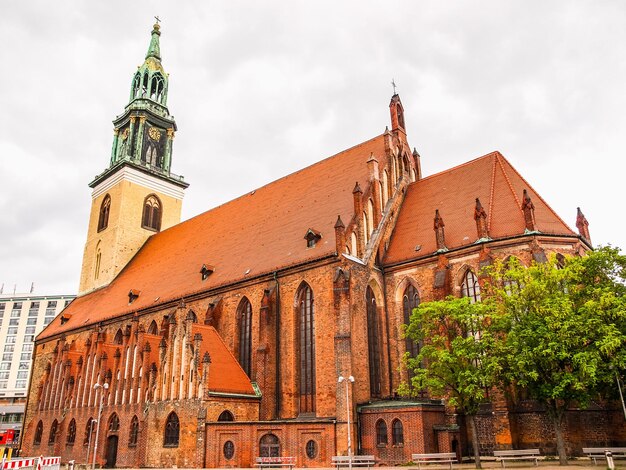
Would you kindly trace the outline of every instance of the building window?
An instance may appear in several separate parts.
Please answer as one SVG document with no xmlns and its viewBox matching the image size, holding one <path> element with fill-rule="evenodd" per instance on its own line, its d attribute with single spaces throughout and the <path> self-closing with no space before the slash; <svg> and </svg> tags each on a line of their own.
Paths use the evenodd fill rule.
<svg viewBox="0 0 626 470">
<path fill-rule="evenodd" d="M 54 444 L 56 437 L 58 429 L 58 421 L 55 419 L 52 424 L 50 430 L 48 442 L 48 446 Z"/>
<path fill-rule="evenodd" d="M 52 317 L 45 317 L 44 320 L 44 325 L 48 325 L 53 319 Z"/>
<path fill-rule="evenodd" d="M 480 301 L 480 286 L 477 278 L 475 274 L 469 269 L 465 274 L 461 287 L 462 297 L 468 297 L 472 303 Z"/>
<path fill-rule="evenodd" d="M 28 377 L 28 371 L 18 371 L 17 375 L 17 379 L 27 379 Z M 7 376 L 6 378 L 8 379 L 8 372 L 7 374 L 6 372 Z M 0 378 L 4 378 L 2 377 L 0 376 Z"/>
<path fill-rule="evenodd" d="M 298 343 L 299 347 L 298 351 L 299 355 L 299 375 L 300 413 L 314 413 L 316 410 L 316 405 L 315 396 L 316 392 L 315 381 L 315 326 L 314 303 L 313 292 L 308 284 L 302 283 L 298 291 L 297 298 L 297 303 L 299 311 L 299 334 Z"/>
<path fill-rule="evenodd" d="M 54 315 L 57 305 L 57 301 L 55 300 L 49 300 L 47 304 L 45 315 Z"/>
<path fill-rule="evenodd" d="M 0 370 L 10 370 L 11 368 L 11 362 L 1 362 L 0 365 Z"/>
<path fill-rule="evenodd" d="M 9 326 L 18 326 L 19 324 L 19 318 L 11 318 L 9 321 Z"/>
<path fill-rule="evenodd" d="M 99 232 L 107 228 L 109 219 L 110 208 L 111 204 L 111 197 L 107 194 L 104 199 L 101 205 L 100 209 L 97 232 Z"/>
<path fill-rule="evenodd" d="M 252 313 L 251 304 L 245 296 L 241 301 L 239 305 L 237 314 L 239 327 L 239 342 L 238 346 L 239 350 L 239 362 L 246 374 L 250 377 L 251 375 L 251 344 L 252 322 Z"/>
<path fill-rule="evenodd" d="M 131 446 L 136 446 L 138 441 L 139 426 L 139 422 L 137 416 L 133 416 L 131 423 L 129 436 L 129 440 L 128 445 Z"/>
<path fill-rule="evenodd" d="M 85 429 L 85 432 L 83 441 L 83 445 L 86 446 L 89 444 L 90 437 L 92 430 L 94 422 L 93 418 L 90 417 L 87 422 Z"/>
<path fill-rule="evenodd" d="M 6 344 L 4 347 L 4 352 L 13 352 L 15 347 L 15 345 L 13 344 Z"/>
<path fill-rule="evenodd" d="M 13 354 L 11 353 L 3 353 L 2 358 L 3 361 L 12 361 Z"/>
<path fill-rule="evenodd" d="M 113 433 L 119 431 L 119 418 L 117 414 L 113 413 L 109 419 L 108 430 L 108 431 Z"/>
<path fill-rule="evenodd" d="M 387 427 L 385 422 L 381 419 L 376 422 L 376 441 L 378 446 L 387 446 L 388 441 L 387 432 Z"/>
<path fill-rule="evenodd" d="M 41 442 L 43 431 L 43 422 L 40 420 L 37 425 L 36 430 L 34 437 L 33 444 L 38 446 Z"/>
<path fill-rule="evenodd" d="M 177 447 L 179 443 L 179 421 L 178 416 L 173 411 L 168 417 L 165 425 L 164 442 L 164 447 Z"/>
<path fill-rule="evenodd" d="M 27 325 L 36 325 L 37 321 L 37 318 L 28 318 L 27 321 Z"/>
<path fill-rule="evenodd" d="M 309 440 L 306 444 L 306 449 L 305 447 L 306 454 L 309 459 L 313 459 L 317 457 L 317 444 L 315 440 Z"/>
<path fill-rule="evenodd" d="M 66 444 L 69 445 L 73 445 L 75 441 L 76 435 L 76 423 L 75 419 L 72 419 L 68 427 L 68 430 Z"/>
<path fill-rule="evenodd" d="M 31 353 L 21 353 L 20 358 L 21 361 L 27 361 L 31 360 Z"/>
<path fill-rule="evenodd" d="M 381 397 L 381 382 L 380 343 L 379 322 L 376 301 L 372 288 L 368 287 L 366 293 L 367 316 L 368 350 L 370 389 L 370 395 L 373 397 Z"/>
<path fill-rule="evenodd" d="M 230 411 L 226 410 L 219 415 L 218 420 L 220 422 L 225 422 L 234 421 L 234 417 L 232 413 Z"/>
<path fill-rule="evenodd" d="M 0 372 L 0 380 L 8 380 L 9 378 L 9 372 Z"/>
<path fill-rule="evenodd" d="M 397 446 L 404 444 L 403 433 L 403 427 L 402 423 L 399 419 L 395 419 L 392 423 L 392 443 Z"/>
<path fill-rule="evenodd" d="M 7 389 L 8 387 L 8 382 L 6 381 L 0 381 L 0 389 Z"/>
<path fill-rule="evenodd" d="M 21 310 L 12 310 L 10 317 L 13 318 L 19 318 L 21 315 Z"/>
<path fill-rule="evenodd" d="M 19 370 L 28 370 L 30 367 L 30 363 L 28 362 L 20 362 L 19 365 Z M 0 371 L 2 369 L 1 365 L 0 367 Z"/>
<path fill-rule="evenodd" d="M 229 440 L 224 443 L 223 449 L 223 453 L 226 460 L 230 460 L 232 459 L 234 455 L 235 447 L 233 442 Z"/>
<path fill-rule="evenodd" d="M 33 348 L 33 344 L 23 344 L 22 347 L 22 351 L 25 352 L 32 352 Z"/>
<path fill-rule="evenodd" d="M 148 229 L 148 230 L 159 231 L 161 227 L 161 219 L 162 213 L 161 204 L 158 198 L 154 195 L 151 195 L 146 198 L 144 202 L 144 206 L 142 222 L 142 227 Z"/>
<path fill-rule="evenodd" d="M 260 438 L 260 457 L 276 457 L 280 456 L 280 444 L 279 440 L 277 436 L 273 434 L 266 434 Z"/>
</svg>

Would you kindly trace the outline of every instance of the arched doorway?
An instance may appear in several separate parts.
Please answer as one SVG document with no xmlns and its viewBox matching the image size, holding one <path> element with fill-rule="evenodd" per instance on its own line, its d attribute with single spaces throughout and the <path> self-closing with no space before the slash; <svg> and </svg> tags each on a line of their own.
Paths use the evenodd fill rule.
<svg viewBox="0 0 626 470">
<path fill-rule="evenodd" d="M 118 441 L 118 435 L 110 435 L 107 437 L 106 452 L 106 461 L 103 468 L 114 468 L 116 464 L 117 453 Z"/>
<path fill-rule="evenodd" d="M 280 456 L 280 444 L 279 440 L 277 436 L 273 434 L 265 434 L 260 441 L 260 457 L 276 457 Z"/>
</svg>

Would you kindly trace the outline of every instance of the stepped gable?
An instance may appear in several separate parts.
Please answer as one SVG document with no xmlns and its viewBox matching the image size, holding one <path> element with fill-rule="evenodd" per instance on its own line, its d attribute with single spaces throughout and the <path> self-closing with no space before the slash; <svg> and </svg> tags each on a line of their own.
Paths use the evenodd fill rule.
<svg viewBox="0 0 626 470">
<path fill-rule="evenodd" d="M 108 286 L 76 298 L 65 310 L 63 316 L 70 319 L 62 324 L 59 316 L 38 336 L 38 340 L 162 303 L 271 272 L 275 270 L 328 256 L 336 251 L 334 227 L 338 215 L 348 224 L 353 219 L 354 211 L 352 190 L 356 181 L 365 186 L 369 178 L 367 162 L 373 152 L 383 166 L 386 162 L 384 134 L 374 138 L 271 183 L 150 237 L 128 264 Z M 322 237 L 315 247 L 308 249 L 304 236 L 310 227 L 320 232 Z M 200 272 L 203 264 L 211 266 L 214 270 L 204 281 Z M 128 296 L 130 289 L 141 294 L 130 304 Z"/>
<path fill-rule="evenodd" d="M 388 265 L 431 255 L 437 250 L 436 239 L 433 229 L 433 218 L 437 208 L 445 223 L 446 248 L 451 249 L 472 245 L 478 238 L 474 214 L 476 204 L 475 199 L 479 197 L 487 216 L 488 231 L 491 239 L 497 239 L 525 234 L 524 215 L 521 208 L 523 190 L 526 189 L 534 204 L 537 229 L 540 233 L 573 236 L 577 236 L 501 154 L 496 151 L 456 167 L 425 178 L 409 185 L 384 261 Z M 421 248 L 415 251 L 418 244 Z"/>
</svg>

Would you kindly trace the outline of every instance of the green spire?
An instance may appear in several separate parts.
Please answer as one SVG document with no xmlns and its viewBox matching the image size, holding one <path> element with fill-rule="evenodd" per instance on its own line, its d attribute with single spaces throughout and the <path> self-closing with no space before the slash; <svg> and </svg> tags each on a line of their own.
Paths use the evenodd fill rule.
<svg viewBox="0 0 626 470">
<path fill-rule="evenodd" d="M 160 61 L 161 60 L 159 38 L 160 34 L 160 27 L 158 22 L 153 25 L 153 29 L 151 33 L 151 41 L 145 59 L 153 57 Z"/>
</svg>

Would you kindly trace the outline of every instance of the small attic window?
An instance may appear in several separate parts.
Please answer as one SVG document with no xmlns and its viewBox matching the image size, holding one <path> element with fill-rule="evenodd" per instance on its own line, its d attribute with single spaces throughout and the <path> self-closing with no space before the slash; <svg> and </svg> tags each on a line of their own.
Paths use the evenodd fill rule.
<svg viewBox="0 0 626 470">
<path fill-rule="evenodd" d="M 129 304 L 133 303 L 139 296 L 141 292 L 141 291 L 135 289 L 131 289 L 128 294 L 129 302 Z"/>
<path fill-rule="evenodd" d="M 69 317 L 64 315 L 61 315 L 60 318 L 61 325 L 63 325 L 69 321 Z"/>
<path fill-rule="evenodd" d="M 211 265 L 205 264 L 203 264 L 201 269 L 200 272 L 202 276 L 202 280 L 206 280 L 209 276 L 211 274 L 215 271 L 215 267 Z"/>
<path fill-rule="evenodd" d="M 322 238 L 321 233 L 311 228 L 309 228 L 304 237 L 307 242 L 307 248 L 311 248 L 316 246 L 316 243 Z"/>
</svg>

